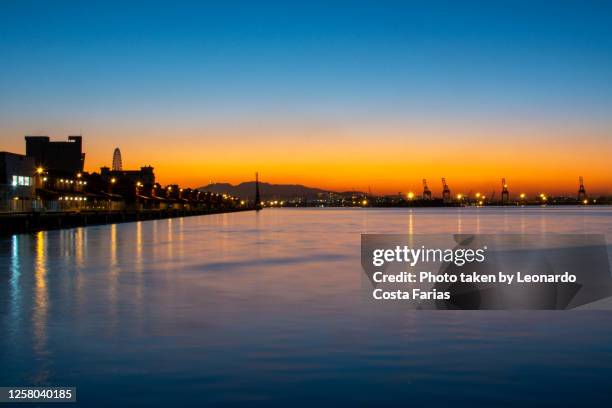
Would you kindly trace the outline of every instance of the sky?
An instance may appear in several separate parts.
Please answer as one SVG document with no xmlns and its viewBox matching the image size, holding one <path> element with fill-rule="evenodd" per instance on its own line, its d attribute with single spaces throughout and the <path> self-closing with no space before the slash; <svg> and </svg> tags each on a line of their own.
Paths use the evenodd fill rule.
<svg viewBox="0 0 612 408">
<path fill-rule="evenodd" d="M 61 141 L 71 134 L 83 134 L 87 171 L 111 164 L 114 147 L 120 147 L 125 168 L 154 165 L 158 181 L 196 187 L 213 182 L 251 181 L 256 170 L 265 182 L 294 183 L 336 190 L 360 190 L 383 194 L 420 190 L 422 178 L 427 178 L 434 193 L 439 195 L 441 177 L 446 177 L 453 191 L 498 191 L 501 177 L 506 178 L 512 192 L 576 193 L 578 176 L 584 176 L 589 192 L 612 193 L 612 177 L 609 170 L 612 147 L 612 2 L 596 1 L 421 1 L 193 2 L 33 1 L 0 0 L 0 150 L 24 153 L 24 135 L 46 135 Z"/>
</svg>

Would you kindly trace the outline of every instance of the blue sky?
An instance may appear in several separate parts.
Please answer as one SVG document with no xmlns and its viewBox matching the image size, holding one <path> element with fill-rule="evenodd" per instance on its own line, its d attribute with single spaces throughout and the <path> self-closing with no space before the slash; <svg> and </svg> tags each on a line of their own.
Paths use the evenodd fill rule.
<svg viewBox="0 0 612 408">
<path fill-rule="evenodd" d="M 310 2 L 299 5 L 295 2 L 122 2 L 55 2 L 2 1 L 0 8 L 0 34 L 2 107 L 37 104 L 37 99 L 52 103 L 51 113 L 75 108 L 74 100 L 99 105 L 113 103 L 121 107 L 137 105 L 155 106 L 159 98 L 228 113 L 274 110 L 341 112 L 373 108 L 392 114 L 403 109 L 416 110 L 422 105 L 451 111 L 474 110 L 478 113 L 529 110 L 536 106 L 547 114 L 606 115 L 611 105 L 612 53 L 612 2 L 345 2 Z M 293 108 L 285 106 L 291 100 Z"/>
<path fill-rule="evenodd" d="M 406 122 L 460 126 L 471 123 L 484 123 L 493 128 L 519 123 L 535 123 L 551 129 L 568 126 L 600 133 L 609 131 L 612 108 L 612 2 L 560 1 L 502 1 L 466 2 L 449 1 L 295 2 L 175 2 L 0 1 L 0 135 L 11 149 L 22 145 L 23 133 L 45 132 L 57 136 L 82 131 L 96 141 L 105 133 L 119 140 L 134 131 L 196 127 L 204 123 L 217 127 L 263 123 L 272 128 L 278 123 L 322 123 L 345 127 L 370 126 L 377 123 L 404 126 Z"/>
</svg>

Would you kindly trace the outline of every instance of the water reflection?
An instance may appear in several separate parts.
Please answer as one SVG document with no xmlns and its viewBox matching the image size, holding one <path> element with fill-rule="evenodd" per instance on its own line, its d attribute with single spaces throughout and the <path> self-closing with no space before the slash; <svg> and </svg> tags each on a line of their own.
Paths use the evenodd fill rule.
<svg viewBox="0 0 612 408">
<path fill-rule="evenodd" d="M 173 220 L 172 218 L 168 218 L 166 222 L 167 241 L 168 245 L 167 246 L 167 256 L 171 258 L 173 251 L 173 242 L 174 238 L 173 229 Z"/>
<path fill-rule="evenodd" d="M 140 221 L 136 223 L 135 233 L 136 231 L 135 242 L 135 257 L 134 268 L 136 284 L 135 287 L 135 306 L 140 320 L 142 320 L 144 293 L 144 278 L 143 274 L 144 270 L 143 257 L 143 222 Z"/>
<path fill-rule="evenodd" d="M 507 394 L 528 395 L 529 371 L 572 390 L 572 395 L 599 395 L 609 391 L 609 375 L 612 371 L 612 316 L 592 313 L 453 313 L 376 309 L 362 301 L 360 254 L 360 233 L 426 233 L 565 232 L 612 232 L 612 210 L 552 209 L 409 209 L 400 210 L 286 209 L 97 226 L 6 238 L 0 258 L 0 272 L 6 275 L 6 308 L 0 308 L 0 331 L 14 333 L 2 338 L 0 384 L 73 384 L 81 388 L 79 399 L 87 406 L 109 406 L 137 395 L 144 406 L 172 406 L 177 392 L 194 405 L 238 405 L 250 400 L 296 402 L 296 389 L 308 397 L 303 401 L 318 402 L 316 395 L 325 394 L 327 405 L 341 405 L 346 395 L 367 401 L 373 386 L 383 390 L 381 404 L 394 403 L 403 396 L 421 404 L 433 396 L 448 398 L 448 390 L 462 390 L 452 396 L 460 402 L 494 395 L 502 383 Z M 111 395 L 92 392 L 102 383 L 117 390 Z M 491 406 L 503 405 L 503 401 L 491 399 Z"/>
<path fill-rule="evenodd" d="M 409 235 L 413 235 L 414 233 L 414 217 L 412 209 L 409 209 L 408 220 L 408 233 Z"/>
<path fill-rule="evenodd" d="M 85 277 L 87 265 L 86 261 L 87 253 L 87 228 L 78 228 L 74 230 L 68 230 L 68 233 L 75 235 L 74 254 L 75 261 L 73 266 L 70 264 L 70 256 L 66 257 L 67 264 L 65 269 L 70 269 L 71 265 L 74 267 L 74 280 L 75 284 L 74 288 L 76 301 L 78 305 L 83 305 L 84 301 L 83 295 L 84 291 L 83 291 L 85 284 Z M 67 294 L 69 294 L 71 289 L 71 285 L 66 285 L 67 290 Z"/>
<path fill-rule="evenodd" d="M 86 254 L 87 246 L 87 241 L 86 237 L 87 233 L 87 229 L 82 227 L 74 229 L 74 252 L 75 256 L 76 266 L 80 268 L 84 266 Z"/>
<path fill-rule="evenodd" d="M 408 211 L 408 240 L 407 245 L 411 246 L 414 245 L 414 215 L 411 207 Z"/>
<path fill-rule="evenodd" d="M 110 243 L 109 247 L 110 251 L 110 264 L 111 268 L 116 266 L 118 262 L 117 255 L 117 232 L 118 224 L 113 224 L 111 225 L 110 226 Z"/>
<path fill-rule="evenodd" d="M 9 321 L 11 326 L 9 333 L 13 336 L 17 334 L 21 318 L 21 310 L 20 306 L 21 298 L 21 288 L 20 283 L 21 269 L 19 249 L 19 236 L 15 235 L 11 237 L 10 277 L 9 283 L 10 289 L 10 313 L 11 317 Z"/>
<path fill-rule="evenodd" d="M 541 232 L 543 234 L 547 232 L 547 218 L 545 213 L 544 212 L 540 214 L 540 225 L 539 232 Z"/>
<path fill-rule="evenodd" d="M 34 289 L 34 301 L 32 322 L 33 324 L 33 348 L 34 354 L 38 357 L 39 365 L 34 379 L 35 383 L 44 383 L 48 378 L 49 373 L 46 359 L 48 354 L 47 343 L 47 314 L 49 305 L 47 281 L 47 260 L 46 253 L 47 249 L 46 232 L 37 232 L 35 239 L 35 250 L 36 256 L 35 260 L 34 273 L 35 280 Z"/>
<path fill-rule="evenodd" d="M 110 227 L 110 242 L 108 243 L 109 253 L 108 277 L 109 303 L 114 317 L 116 314 L 117 294 L 118 286 L 118 282 L 120 271 L 117 252 L 118 252 L 117 231 L 118 225 L 113 223 Z"/>
<path fill-rule="evenodd" d="M 144 222 L 140 221 L 136 223 L 136 231 L 135 229 L 136 234 L 135 241 L 136 246 L 135 269 L 137 273 L 142 273 L 143 269 L 143 242 L 142 231 L 143 223 Z"/>
</svg>

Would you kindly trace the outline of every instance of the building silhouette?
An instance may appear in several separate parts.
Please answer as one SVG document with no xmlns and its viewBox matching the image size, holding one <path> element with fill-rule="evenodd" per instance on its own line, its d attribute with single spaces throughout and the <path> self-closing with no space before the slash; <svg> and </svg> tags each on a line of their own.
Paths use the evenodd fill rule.
<svg viewBox="0 0 612 408">
<path fill-rule="evenodd" d="M 107 167 L 102 167 L 100 172 L 101 176 L 107 179 L 114 178 L 125 178 L 129 180 L 134 183 L 140 183 L 146 186 L 151 186 L 155 184 L 155 180 L 154 169 L 152 166 L 144 166 L 137 170 L 112 170 Z"/>
<path fill-rule="evenodd" d="M 120 150 L 117 146 L 114 150 L 112 162 L 112 170 L 115 171 L 122 171 L 122 159 Z"/>
<path fill-rule="evenodd" d="M 72 175 L 82 172 L 84 167 L 85 154 L 82 151 L 82 136 L 69 136 L 67 141 L 56 141 L 52 142 L 48 136 L 25 136 L 26 146 L 26 156 L 34 158 L 36 167 L 37 165 L 52 173 Z"/>
<path fill-rule="evenodd" d="M 18 154 L 7 152 L 0 152 L 0 211 L 22 211 L 30 209 L 31 201 L 35 197 L 36 177 L 36 171 L 33 158 Z"/>
</svg>

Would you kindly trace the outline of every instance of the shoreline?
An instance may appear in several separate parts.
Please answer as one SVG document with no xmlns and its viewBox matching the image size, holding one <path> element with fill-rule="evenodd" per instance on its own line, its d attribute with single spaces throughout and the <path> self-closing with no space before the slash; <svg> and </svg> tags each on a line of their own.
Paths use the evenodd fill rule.
<svg viewBox="0 0 612 408">
<path fill-rule="evenodd" d="M 70 212 L 52 212 L 0 213 L 0 225 L 2 225 L 0 236 L 7 236 L 32 233 L 41 231 L 66 229 L 96 225 L 104 225 L 152 220 L 218 214 L 234 212 L 254 211 L 250 208 L 203 209 L 183 210 L 174 209 L 153 210 L 100 212 L 94 211 Z"/>
<path fill-rule="evenodd" d="M 91 225 L 103 225 L 163 219 L 197 216 L 249 211 L 255 211 L 251 208 L 239 208 L 229 209 L 204 209 L 182 210 L 175 209 L 103 212 L 104 211 L 57 212 L 0 213 L 0 237 L 18 234 L 27 234 L 41 231 L 65 229 L 90 226 Z M 458 209 L 564 209 L 572 208 L 581 209 L 611 208 L 612 205 L 602 204 L 589 206 L 579 205 L 518 205 L 460 206 L 428 207 L 416 206 L 412 207 L 406 206 L 370 206 L 366 207 L 340 206 L 314 206 L 310 207 L 298 206 L 270 207 L 265 209 L 355 209 L 359 210 L 370 209 L 423 209 L 427 210 Z"/>
</svg>

